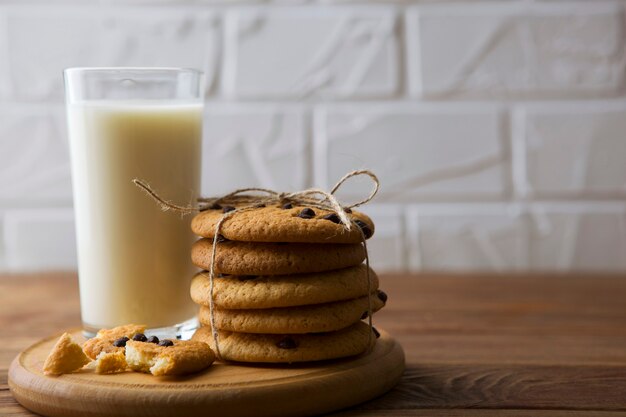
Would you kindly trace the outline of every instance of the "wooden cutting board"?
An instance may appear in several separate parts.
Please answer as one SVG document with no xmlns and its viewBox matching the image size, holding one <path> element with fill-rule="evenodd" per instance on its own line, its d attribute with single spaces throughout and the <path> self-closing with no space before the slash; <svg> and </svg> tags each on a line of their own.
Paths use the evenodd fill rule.
<svg viewBox="0 0 626 417">
<path fill-rule="evenodd" d="M 369 400 L 389 390 L 398 382 L 404 370 L 404 353 L 400 345 L 386 332 L 380 330 L 381 336 L 371 352 L 354 358 L 301 365 L 240 365 L 217 363 L 204 372 L 183 377 L 155 377 L 145 374 L 130 372 L 112 375 L 99 375 L 87 370 L 76 373 L 53 377 L 43 375 L 41 370 L 46 357 L 60 335 L 44 339 L 21 352 L 12 363 L 9 372 L 9 386 L 16 400 L 30 410 L 45 416 L 81 417 L 86 416 L 148 416 L 152 417 L 171 416 L 301 416 L 318 414 L 340 409 Z M 75 340 L 85 340 L 77 329 L 73 334 Z"/>
</svg>

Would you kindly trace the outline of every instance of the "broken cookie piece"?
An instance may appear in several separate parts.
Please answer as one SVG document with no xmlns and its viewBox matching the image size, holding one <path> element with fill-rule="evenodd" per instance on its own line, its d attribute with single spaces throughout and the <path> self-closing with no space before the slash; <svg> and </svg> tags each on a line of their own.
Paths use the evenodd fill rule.
<svg viewBox="0 0 626 417">
<path fill-rule="evenodd" d="M 142 334 L 145 330 L 146 326 L 144 325 L 129 324 L 109 329 L 101 329 L 94 338 L 87 340 L 82 347 L 86 355 L 92 359 L 96 359 L 100 353 L 105 352 L 107 353 L 124 352 L 124 347 L 119 343 L 114 343 L 121 338 L 131 338 L 137 334 Z"/>
<path fill-rule="evenodd" d="M 125 357 L 125 352 L 122 350 L 112 352 L 102 352 L 97 356 L 95 368 L 95 372 L 99 374 L 110 374 L 114 373 L 125 372 L 128 368 Z"/>
<path fill-rule="evenodd" d="M 128 365 L 132 370 L 141 372 L 150 373 L 155 376 L 174 375 L 179 375 L 197 372 L 206 368 L 212 364 L 215 359 L 214 353 L 206 343 L 194 341 L 169 341 L 170 343 L 157 344 L 130 340 L 126 344 L 126 361 Z"/>
<path fill-rule="evenodd" d="M 91 360 L 86 356 L 81 347 L 74 341 L 69 333 L 64 333 L 59 339 L 53 348 L 46 360 L 43 367 L 43 371 L 45 375 L 59 375 L 73 372 L 79 370 Z"/>
</svg>

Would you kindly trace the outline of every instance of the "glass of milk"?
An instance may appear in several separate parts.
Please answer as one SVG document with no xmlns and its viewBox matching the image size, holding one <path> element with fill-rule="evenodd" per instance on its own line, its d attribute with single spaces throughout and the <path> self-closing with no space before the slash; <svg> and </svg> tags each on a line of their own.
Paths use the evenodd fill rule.
<svg viewBox="0 0 626 417">
<path fill-rule="evenodd" d="M 183 205 L 194 205 L 200 188 L 202 118 L 201 72 L 191 69 L 169 68 L 71 68 L 64 71 L 77 241 L 81 311 L 84 333 L 90 337 L 99 329 L 131 323 L 147 325 L 151 333 L 185 338 L 196 326 L 196 308 L 189 296 L 190 282 L 195 270 L 190 261 L 190 249 L 194 238 L 190 230 L 190 217 L 164 211 L 131 181 L 136 178 L 144 180 L 164 199 Z"/>
</svg>

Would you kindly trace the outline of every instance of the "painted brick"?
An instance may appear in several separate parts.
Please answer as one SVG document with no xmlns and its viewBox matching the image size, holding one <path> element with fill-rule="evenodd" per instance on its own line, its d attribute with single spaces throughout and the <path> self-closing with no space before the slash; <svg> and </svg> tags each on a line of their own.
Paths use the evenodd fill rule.
<svg viewBox="0 0 626 417">
<path fill-rule="evenodd" d="M 523 212 L 514 206 L 495 204 L 473 205 L 435 205 L 414 207 L 408 211 L 407 227 L 409 236 L 409 265 L 412 271 L 500 271 L 521 269 L 527 264 L 528 252 L 527 221 Z"/>
<path fill-rule="evenodd" d="M 9 96 L 11 89 L 11 83 L 8 64 L 9 40 L 7 36 L 0 36 L 0 100 L 5 99 Z M 5 34 L 7 33 L 7 25 L 6 16 L 4 12 L 0 9 L 0 33 Z"/>
<path fill-rule="evenodd" d="M 201 69 L 204 73 L 207 92 L 212 89 L 216 79 L 220 60 L 220 23 L 214 15 L 206 11 L 178 9 L 162 9 L 154 8 L 148 13 L 143 9 L 120 10 L 108 13 L 102 23 L 102 34 L 108 38 L 100 43 L 104 44 L 102 61 L 115 66 L 150 66 L 183 67 Z"/>
<path fill-rule="evenodd" d="M 626 271 L 626 206 L 619 203 L 594 203 L 582 204 L 554 203 L 550 204 L 534 205 L 531 210 L 530 255 L 530 268 L 541 270 L 582 271 Z"/>
<path fill-rule="evenodd" d="M 401 206 L 396 206 L 369 204 L 361 209 L 375 222 L 375 232 L 373 237 L 367 241 L 368 254 L 371 267 L 380 273 L 385 272 L 402 271 L 406 270 L 406 248 L 404 242 L 404 226 Z"/>
<path fill-rule="evenodd" d="M 10 205 L 28 205 L 36 203 L 45 203 L 54 204 L 71 202 L 71 175 L 64 112 L 62 106 L 50 107 L 35 105 L 6 105 L 0 107 L 0 202 Z"/>
<path fill-rule="evenodd" d="M 229 14 L 226 25 L 226 51 L 222 81 L 225 94 L 230 97 L 263 98 L 302 98 L 310 96 L 318 96 L 331 98 L 389 96 L 396 92 L 398 85 L 399 61 L 397 48 L 395 12 L 387 8 L 287 8 L 276 9 L 245 9 Z"/>
<path fill-rule="evenodd" d="M 203 157 L 203 195 L 219 195 L 228 193 L 237 188 L 252 187 L 261 187 L 284 191 L 300 190 L 307 186 L 307 136 L 305 132 L 304 113 L 299 107 L 289 107 L 269 105 L 235 106 L 213 105 L 207 107 L 205 115 Z"/>
<path fill-rule="evenodd" d="M 103 8 L 84 7 L 64 8 L 40 6 L 36 8 L 13 8 L 8 12 L 9 62 L 16 98 L 23 100 L 63 100 L 62 69 L 75 66 L 185 66 L 203 68 L 209 78 L 213 77 L 217 51 L 217 30 L 214 20 L 206 12 L 190 11 L 181 12 L 168 9 Z M 206 84 L 213 84 L 210 78 Z"/>
<path fill-rule="evenodd" d="M 76 250 L 73 214 L 71 209 L 49 209 L 45 210 L 16 210 L 6 212 L 4 218 L 4 241 L 6 249 L 6 262 L 8 270 L 15 270 L 72 269 L 76 269 Z"/>
<path fill-rule="evenodd" d="M 510 161 L 508 147 L 503 137 L 502 116 L 497 108 L 491 106 L 463 105 L 395 105 L 379 103 L 375 105 L 332 106 L 320 109 L 315 116 L 315 150 L 314 169 L 316 183 L 327 188 L 347 172 L 356 169 L 369 168 L 377 174 L 381 182 L 381 190 L 377 201 L 409 202 L 424 199 L 498 199 L 508 194 Z M 338 194 L 343 197 L 358 198 L 366 196 L 370 188 L 369 182 L 356 181 Z"/>
<path fill-rule="evenodd" d="M 470 96 L 559 96 L 612 95 L 623 89 L 626 64 L 626 39 L 623 7 L 617 2 L 555 2 L 551 3 L 512 2 L 500 4 L 491 3 L 456 5 L 426 5 L 413 7 L 407 14 L 407 38 L 410 88 L 413 94 L 429 97 Z"/>
<path fill-rule="evenodd" d="M 74 12 L 68 9 L 46 8 L 38 11 L 32 8 L 14 9 L 8 13 L 8 37 L 11 43 L 8 60 L 10 66 L 15 97 L 21 100 L 61 99 L 63 95 L 62 74 L 63 69 L 73 66 L 96 66 L 98 49 L 98 23 L 97 14 Z"/>
<path fill-rule="evenodd" d="M 626 195 L 626 141 L 624 135 L 626 131 L 626 101 L 612 102 L 555 103 L 548 105 L 540 105 L 518 110 L 519 123 L 518 138 L 521 142 L 517 149 L 525 153 L 519 157 L 526 163 L 520 173 L 523 177 L 519 184 L 522 194 L 534 196 L 593 196 L 622 197 Z"/>
</svg>

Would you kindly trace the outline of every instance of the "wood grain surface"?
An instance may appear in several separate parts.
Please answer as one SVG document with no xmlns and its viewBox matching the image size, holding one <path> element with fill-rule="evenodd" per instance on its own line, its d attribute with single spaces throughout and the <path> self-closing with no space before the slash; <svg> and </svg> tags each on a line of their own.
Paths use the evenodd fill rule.
<svg viewBox="0 0 626 417">
<path fill-rule="evenodd" d="M 192 417 L 215 415 L 222 417 L 249 417 L 308 416 L 338 410 L 373 399 L 387 392 L 399 382 L 405 368 L 402 347 L 382 328 L 376 346 L 367 354 L 345 359 L 280 366 L 216 363 L 205 371 L 183 376 L 156 377 L 138 372 L 126 372 L 114 375 L 102 375 L 86 370 L 53 378 L 43 375 L 42 368 L 45 360 L 58 338 L 58 334 L 43 340 L 22 351 L 9 368 L 9 386 L 14 397 L 29 410 L 51 417 L 109 417 Z M 71 335 L 80 343 L 85 341 L 79 328 Z"/>
<path fill-rule="evenodd" d="M 436 275 L 389 275 L 381 277 L 381 287 L 390 295 L 387 307 L 376 316 L 375 323 L 399 340 L 406 352 L 407 370 L 400 384 L 389 393 L 377 399 L 337 414 L 343 416 L 573 416 L 626 416 L 626 276 L 621 275 Z M 15 402 L 7 388 L 7 367 L 18 352 L 46 335 L 80 325 L 76 277 L 72 274 L 56 273 L 52 274 L 0 276 L 0 416 L 33 416 Z"/>
</svg>

